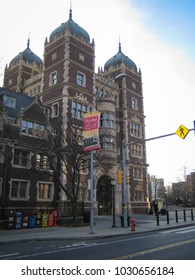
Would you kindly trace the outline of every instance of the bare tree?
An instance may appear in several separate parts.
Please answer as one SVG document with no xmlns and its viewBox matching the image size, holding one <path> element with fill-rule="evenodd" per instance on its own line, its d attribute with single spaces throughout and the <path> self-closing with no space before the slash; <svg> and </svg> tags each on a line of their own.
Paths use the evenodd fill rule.
<svg viewBox="0 0 195 280">
<path fill-rule="evenodd" d="M 54 178 L 58 185 L 65 193 L 68 199 L 71 203 L 72 208 L 73 222 L 77 222 L 78 214 L 77 207 L 78 209 L 78 203 L 79 195 L 80 191 L 83 186 L 82 175 L 82 171 L 88 169 L 88 165 L 89 157 L 83 149 L 83 131 L 81 127 L 77 125 L 70 125 L 66 131 L 59 131 L 55 134 L 49 133 L 48 136 L 48 140 L 44 146 L 45 147 L 41 147 L 42 152 L 47 156 L 51 169 L 53 170 Z M 84 187 L 87 189 L 87 186 Z"/>
</svg>

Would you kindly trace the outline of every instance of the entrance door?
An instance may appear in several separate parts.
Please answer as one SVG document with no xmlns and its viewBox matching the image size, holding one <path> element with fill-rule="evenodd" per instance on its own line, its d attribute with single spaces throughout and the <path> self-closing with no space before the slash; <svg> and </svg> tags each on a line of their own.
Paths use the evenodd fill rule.
<svg viewBox="0 0 195 280">
<path fill-rule="evenodd" d="M 97 195 L 98 211 L 98 215 L 111 215 L 112 213 L 112 192 L 110 180 L 111 180 L 109 176 L 103 176 L 98 180 L 97 187 Z"/>
</svg>

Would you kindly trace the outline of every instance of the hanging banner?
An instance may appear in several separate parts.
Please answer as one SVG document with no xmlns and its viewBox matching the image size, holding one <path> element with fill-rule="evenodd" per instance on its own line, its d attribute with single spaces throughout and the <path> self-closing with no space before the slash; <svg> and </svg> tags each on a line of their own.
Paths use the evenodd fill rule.
<svg viewBox="0 0 195 280">
<path fill-rule="evenodd" d="M 99 130 L 100 112 L 96 112 L 84 114 L 84 130 L 83 134 L 84 138 L 84 151 L 88 151 L 100 149 L 99 138 Z"/>
</svg>

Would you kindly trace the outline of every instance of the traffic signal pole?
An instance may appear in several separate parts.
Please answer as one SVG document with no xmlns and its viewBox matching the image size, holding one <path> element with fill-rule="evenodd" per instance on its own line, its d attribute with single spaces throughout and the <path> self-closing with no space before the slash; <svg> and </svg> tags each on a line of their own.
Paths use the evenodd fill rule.
<svg viewBox="0 0 195 280">
<path fill-rule="evenodd" d="M 127 194 L 126 177 L 127 172 L 126 169 L 126 147 L 132 145 L 149 141 L 167 137 L 171 136 L 176 135 L 175 131 L 174 133 L 171 133 L 154 137 L 142 140 L 130 142 L 131 143 L 125 143 L 124 139 L 122 142 L 122 176 L 123 180 L 122 185 L 122 208 L 124 223 L 124 227 L 126 228 L 128 227 L 127 220 L 127 208 L 128 210 L 127 203 Z M 195 131 L 195 128 L 191 129 L 188 130 L 190 131 Z M 183 137 L 182 137 L 183 139 L 185 138 Z"/>
<path fill-rule="evenodd" d="M 122 187 L 122 207 L 123 217 L 124 227 L 126 228 L 128 227 L 127 220 L 127 196 L 126 179 L 126 145 L 124 141 L 122 143 L 122 174 L 123 178 Z"/>
</svg>

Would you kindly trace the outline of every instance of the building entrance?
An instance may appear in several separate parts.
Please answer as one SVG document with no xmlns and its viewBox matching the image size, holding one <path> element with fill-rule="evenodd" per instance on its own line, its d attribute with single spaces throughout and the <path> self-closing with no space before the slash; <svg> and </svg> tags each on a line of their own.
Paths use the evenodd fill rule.
<svg viewBox="0 0 195 280">
<path fill-rule="evenodd" d="M 98 211 L 98 215 L 111 215 L 112 213 L 112 193 L 111 178 L 108 176 L 101 176 L 97 183 L 97 199 Z"/>
</svg>

